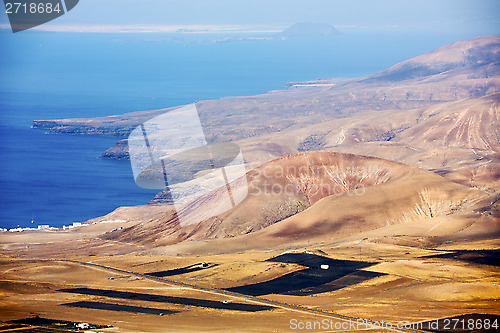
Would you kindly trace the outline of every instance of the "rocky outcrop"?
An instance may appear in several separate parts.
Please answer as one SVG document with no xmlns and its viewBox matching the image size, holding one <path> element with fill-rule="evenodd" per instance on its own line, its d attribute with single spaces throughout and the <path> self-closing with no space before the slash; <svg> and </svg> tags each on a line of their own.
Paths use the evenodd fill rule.
<svg viewBox="0 0 500 333">
<path fill-rule="evenodd" d="M 54 121 L 34 120 L 32 127 L 36 129 L 44 129 L 51 133 L 65 134 L 88 135 L 108 136 L 123 137 L 128 136 L 133 129 L 138 125 L 133 123 L 122 126 L 90 125 L 85 125 L 78 122 L 79 120 L 62 122 L 63 121 Z"/>
<path fill-rule="evenodd" d="M 113 136 L 123 138 L 128 136 L 137 126 L 150 119 L 156 116 L 164 113 L 176 108 L 171 108 L 167 109 L 163 109 L 133 112 L 122 115 L 115 115 L 103 117 L 66 119 L 56 120 L 34 120 L 32 127 L 36 129 L 43 129 L 51 133 L 74 134 L 90 135 L 109 136 Z"/>
<path fill-rule="evenodd" d="M 103 152 L 100 157 L 106 159 L 128 160 L 129 158 L 129 151 L 127 138 L 122 140 L 118 141 L 115 145 Z"/>
</svg>

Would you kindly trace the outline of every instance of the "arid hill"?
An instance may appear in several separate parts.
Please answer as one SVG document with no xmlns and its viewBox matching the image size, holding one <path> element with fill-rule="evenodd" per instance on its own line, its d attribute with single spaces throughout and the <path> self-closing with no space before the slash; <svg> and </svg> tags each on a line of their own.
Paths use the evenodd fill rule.
<svg viewBox="0 0 500 333">
<path fill-rule="evenodd" d="M 405 80 L 416 79 L 421 81 L 437 74 L 445 74 L 448 76 L 460 76 L 467 75 L 468 79 L 481 77 L 486 78 L 498 75 L 500 68 L 500 41 L 497 36 L 486 36 L 464 41 L 460 41 L 449 44 L 427 53 L 395 65 L 385 70 L 373 75 L 367 77 L 364 81 L 384 80 L 396 82 Z M 445 75 L 441 75 L 433 79 L 442 79 Z"/>
<path fill-rule="evenodd" d="M 381 159 L 355 155 L 324 152 L 309 152 L 291 155 L 271 161 L 247 173 L 250 194 L 243 202 L 227 212 L 193 225 L 181 226 L 172 210 L 159 214 L 145 222 L 105 235 L 105 239 L 119 242 L 140 244 L 150 247 L 159 247 L 189 240 L 204 240 L 218 238 L 232 238 L 244 235 L 256 246 L 274 246 L 314 239 L 332 240 L 343 238 L 390 225 L 411 222 L 421 219 L 451 215 L 473 205 L 468 200 L 476 201 L 487 195 L 451 182 L 433 173 L 403 164 Z M 225 198 L 216 191 L 196 200 L 185 208 L 193 211 L 209 209 Z M 235 239 L 235 244 L 244 244 Z"/>
<path fill-rule="evenodd" d="M 258 137 L 237 141 L 245 153 L 245 157 L 251 161 L 259 161 L 301 151 L 322 150 L 373 156 L 417 166 L 421 168 L 434 171 L 463 183 L 470 182 L 470 173 L 491 174 L 492 179 L 481 181 L 477 177 L 475 185 L 490 187 L 491 181 L 498 182 L 498 166 L 500 135 L 499 130 L 499 108 L 500 94 L 496 93 L 486 96 L 466 99 L 454 102 L 441 103 L 434 106 L 405 110 L 391 110 L 368 113 L 328 121 Z"/>
<path fill-rule="evenodd" d="M 500 123 L 499 119 L 500 99 L 500 93 L 496 93 L 487 96 L 443 104 L 427 108 L 420 116 L 417 120 L 417 124 L 406 130 L 397 136 L 396 141 L 403 142 L 413 143 L 413 146 L 423 149 L 441 147 L 474 149 L 481 152 L 488 153 L 500 153 Z"/>
</svg>

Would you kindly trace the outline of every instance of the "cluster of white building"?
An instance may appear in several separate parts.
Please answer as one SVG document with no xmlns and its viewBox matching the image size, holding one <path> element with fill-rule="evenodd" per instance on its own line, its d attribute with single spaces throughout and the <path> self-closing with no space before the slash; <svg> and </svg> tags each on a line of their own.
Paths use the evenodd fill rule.
<svg viewBox="0 0 500 333">
<path fill-rule="evenodd" d="M 49 225 L 38 225 L 37 228 L 31 227 L 23 227 L 25 228 L 20 227 L 8 229 L 6 228 L 0 228 L 0 232 L 20 232 L 34 230 L 65 230 L 72 229 L 78 227 L 84 227 L 89 225 L 90 224 L 85 224 L 81 222 L 75 222 L 70 225 L 66 226 L 67 225 L 63 225 L 61 228 L 53 227 Z M 92 224 L 111 223 L 120 223 L 129 222 L 126 220 L 105 220 L 97 222 L 92 222 Z M 119 229 L 117 228 L 114 229 L 109 232 L 113 232 Z M 123 227 L 118 228 L 123 230 Z"/>
<path fill-rule="evenodd" d="M 86 225 L 80 222 L 75 222 L 71 225 L 67 226 L 63 226 L 62 228 L 52 227 L 49 225 L 38 225 L 37 228 L 29 227 L 22 228 L 20 227 L 8 229 L 4 228 L 0 228 L 0 232 L 20 232 L 34 230 L 57 230 L 61 229 L 65 230 L 68 229 L 72 229 L 76 227 L 81 227 Z"/>
</svg>

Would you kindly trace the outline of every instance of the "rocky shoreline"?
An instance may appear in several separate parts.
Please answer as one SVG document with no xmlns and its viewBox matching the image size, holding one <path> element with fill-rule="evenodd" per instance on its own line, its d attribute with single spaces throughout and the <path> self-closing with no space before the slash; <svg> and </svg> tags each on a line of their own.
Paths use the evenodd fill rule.
<svg viewBox="0 0 500 333">
<path fill-rule="evenodd" d="M 130 133 L 138 124 L 133 124 L 126 126 L 114 126 L 106 127 L 104 126 L 100 127 L 89 125 L 83 125 L 76 122 L 75 123 L 49 120 L 35 120 L 33 123 L 32 128 L 37 129 L 42 129 L 48 131 L 49 133 L 60 134 L 87 135 L 109 136 L 118 137 L 127 137 Z"/>
</svg>

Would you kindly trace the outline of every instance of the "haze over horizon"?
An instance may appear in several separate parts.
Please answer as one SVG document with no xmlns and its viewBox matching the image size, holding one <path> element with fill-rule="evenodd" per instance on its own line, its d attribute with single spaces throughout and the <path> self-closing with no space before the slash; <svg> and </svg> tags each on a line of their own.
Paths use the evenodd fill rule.
<svg viewBox="0 0 500 333">
<path fill-rule="evenodd" d="M 265 1 L 261 0 L 245 1 L 216 0 L 212 1 L 194 0 L 179 1 L 147 0 L 136 1 L 128 0 L 86 0 L 80 2 L 74 10 L 44 26 L 91 26 L 114 25 L 122 26 L 149 25 L 174 26 L 179 25 L 240 25 L 285 27 L 298 22 L 310 22 L 327 23 L 342 29 L 407 29 L 425 32 L 437 29 L 441 32 L 454 32 L 473 31 L 477 34 L 496 34 L 500 32 L 500 2 L 493 0 L 470 1 L 464 0 L 449 0 L 409 2 L 390 0 L 375 2 L 366 0 L 344 1 L 313 0 L 306 3 L 298 0 L 283 0 Z M 5 28 L 8 23 L 7 16 L 3 10 L 0 19 L 0 25 Z"/>
</svg>

